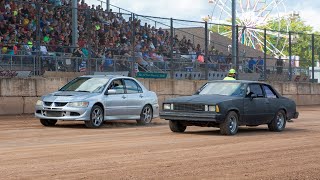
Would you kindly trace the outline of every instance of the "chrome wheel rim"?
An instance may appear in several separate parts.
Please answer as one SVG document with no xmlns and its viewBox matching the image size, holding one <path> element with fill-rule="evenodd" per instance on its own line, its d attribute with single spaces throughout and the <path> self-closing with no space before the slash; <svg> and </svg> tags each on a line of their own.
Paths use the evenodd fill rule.
<svg viewBox="0 0 320 180">
<path fill-rule="evenodd" d="M 237 121 L 236 117 L 232 116 L 229 118 L 229 128 L 231 132 L 235 132 L 235 131 L 237 127 Z"/>
<path fill-rule="evenodd" d="M 284 121 L 284 115 L 281 113 L 280 112 L 277 116 L 277 126 L 280 130 L 283 126 L 284 124 L 285 119 Z"/>
<path fill-rule="evenodd" d="M 100 126 L 101 122 L 102 124 L 103 117 L 102 110 L 99 108 L 97 108 L 93 110 L 92 113 L 92 121 L 95 126 Z"/>
<path fill-rule="evenodd" d="M 143 118 L 142 116 L 144 122 L 146 123 L 150 123 L 152 119 L 152 109 L 148 106 L 146 106 L 143 110 L 142 114 Z"/>
</svg>

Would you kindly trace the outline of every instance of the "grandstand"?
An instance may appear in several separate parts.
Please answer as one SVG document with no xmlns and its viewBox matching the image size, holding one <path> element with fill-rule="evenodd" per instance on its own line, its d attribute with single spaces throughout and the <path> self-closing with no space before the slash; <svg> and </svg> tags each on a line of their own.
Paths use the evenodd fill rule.
<svg viewBox="0 0 320 180">
<path fill-rule="evenodd" d="M 102 72 L 128 71 L 132 76 L 139 71 L 167 73 L 175 78 L 210 79 L 204 72 L 208 69 L 210 77 L 223 78 L 228 69 L 235 66 L 231 62 L 228 48 L 230 39 L 215 33 L 209 33 L 211 39 L 209 48 L 208 61 L 205 63 L 204 45 L 205 30 L 201 27 L 197 28 L 175 29 L 172 43 L 170 29 L 157 28 L 153 25 L 145 23 L 129 14 L 104 11 L 100 6 L 89 5 L 81 1 L 78 5 L 78 43 L 76 47 L 72 47 L 71 0 L 44 0 L 37 3 L 26 1 L 16 1 L 0 0 L 0 71 L 8 70 L 17 71 L 29 71 L 34 75 L 41 75 L 46 71 L 53 71 L 84 72 L 91 74 Z M 241 76 L 247 79 L 258 80 L 261 75 L 262 66 L 249 67 L 246 63 L 249 57 L 263 57 L 263 53 L 254 49 L 240 45 L 239 52 L 246 51 L 246 56 L 240 62 L 240 72 L 247 73 L 250 69 L 252 75 Z M 266 66 L 274 66 L 269 56 L 271 63 Z M 200 38 L 193 40 L 195 36 Z"/>
</svg>

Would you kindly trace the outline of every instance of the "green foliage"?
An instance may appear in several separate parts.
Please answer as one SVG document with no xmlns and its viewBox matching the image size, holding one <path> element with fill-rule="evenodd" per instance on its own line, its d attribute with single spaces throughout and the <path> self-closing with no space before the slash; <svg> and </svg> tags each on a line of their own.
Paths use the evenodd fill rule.
<svg viewBox="0 0 320 180">
<path fill-rule="evenodd" d="M 305 24 L 299 16 L 292 16 L 290 17 L 284 17 L 279 20 L 275 21 L 270 20 L 265 26 L 255 27 L 260 29 L 256 31 L 261 40 L 263 41 L 264 34 L 263 33 L 263 29 L 267 29 L 267 42 L 268 40 L 267 46 L 272 50 L 276 48 L 281 51 L 283 49 L 282 53 L 286 56 L 289 56 L 289 35 L 288 31 L 291 31 L 292 44 L 291 47 L 292 56 L 300 56 L 300 66 L 305 67 L 311 66 L 312 56 L 312 33 L 316 34 L 315 35 L 315 58 L 317 62 L 320 52 L 320 32 L 313 32 L 313 27 Z M 220 33 L 231 38 L 231 30 L 231 26 L 221 26 L 215 25 L 210 28 L 211 31 Z M 281 55 L 278 53 L 273 53 L 269 50 L 266 52 L 270 55 Z M 242 28 L 241 26 L 238 31 L 241 32 Z"/>
</svg>

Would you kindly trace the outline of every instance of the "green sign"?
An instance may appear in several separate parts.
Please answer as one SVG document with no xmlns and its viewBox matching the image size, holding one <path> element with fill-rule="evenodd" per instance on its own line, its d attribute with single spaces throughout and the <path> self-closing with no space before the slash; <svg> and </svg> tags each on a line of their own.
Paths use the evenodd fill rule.
<svg viewBox="0 0 320 180">
<path fill-rule="evenodd" d="M 167 78 L 167 73 L 159 73 L 143 72 L 138 72 L 136 76 L 138 78 L 158 78 L 156 79 L 163 78 Z"/>
</svg>

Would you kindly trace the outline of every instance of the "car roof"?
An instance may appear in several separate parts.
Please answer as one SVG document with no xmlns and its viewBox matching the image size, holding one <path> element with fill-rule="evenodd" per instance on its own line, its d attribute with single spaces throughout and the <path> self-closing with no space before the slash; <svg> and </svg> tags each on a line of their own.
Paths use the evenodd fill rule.
<svg viewBox="0 0 320 180">
<path fill-rule="evenodd" d="M 98 78 L 109 78 L 107 79 L 116 78 L 133 78 L 131 77 L 119 75 L 84 75 L 79 77 L 83 77 Z"/>
<path fill-rule="evenodd" d="M 228 80 L 227 82 L 232 82 L 243 83 L 250 84 L 248 83 L 253 83 L 264 84 L 269 85 L 269 84 L 264 82 L 258 81 L 243 80 Z M 225 80 L 214 80 L 210 81 L 207 82 L 225 82 L 227 81 Z"/>
</svg>

